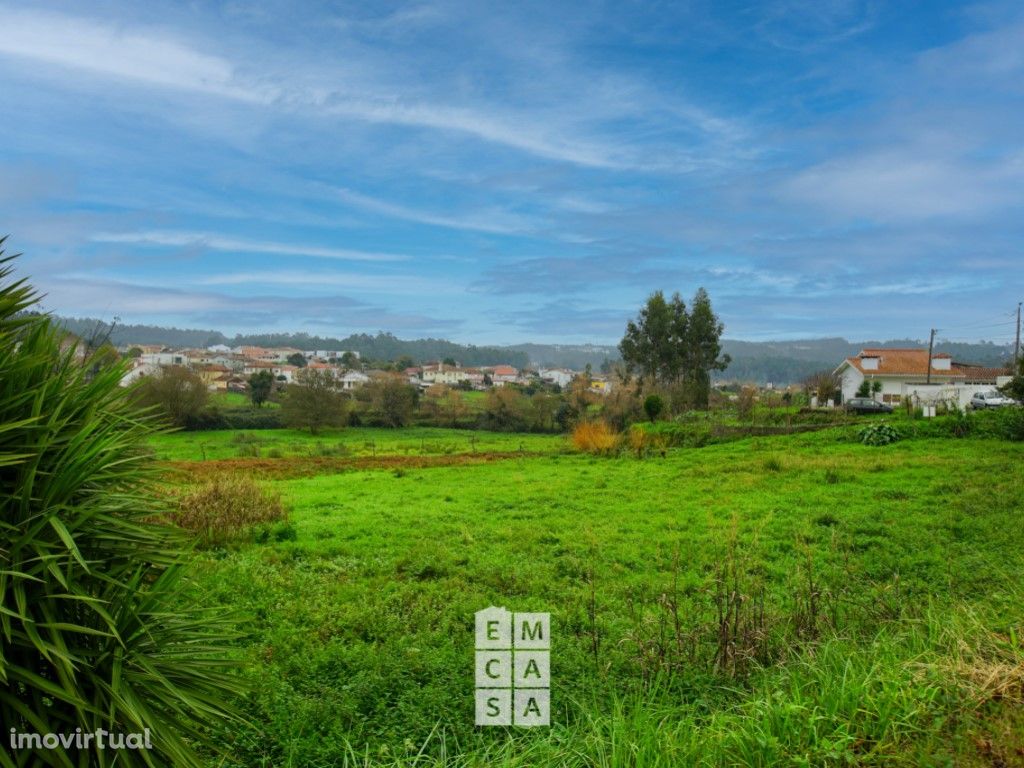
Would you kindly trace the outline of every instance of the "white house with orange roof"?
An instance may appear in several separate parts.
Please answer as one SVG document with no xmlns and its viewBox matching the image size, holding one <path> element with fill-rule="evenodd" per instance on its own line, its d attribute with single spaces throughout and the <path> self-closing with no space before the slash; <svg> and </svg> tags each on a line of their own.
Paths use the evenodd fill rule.
<svg viewBox="0 0 1024 768">
<path fill-rule="evenodd" d="M 886 404 L 895 405 L 905 402 L 908 398 L 915 404 L 955 403 L 964 408 L 975 392 L 994 386 L 1001 373 L 1001 369 L 955 362 L 948 353 L 932 353 L 929 375 L 929 357 L 927 349 L 863 349 L 855 356 L 847 358 L 835 369 L 835 375 L 840 377 L 843 402 L 854 398 L 863 381 L 878 382 L 882 388 L 875 398 Z"/>
</svg>

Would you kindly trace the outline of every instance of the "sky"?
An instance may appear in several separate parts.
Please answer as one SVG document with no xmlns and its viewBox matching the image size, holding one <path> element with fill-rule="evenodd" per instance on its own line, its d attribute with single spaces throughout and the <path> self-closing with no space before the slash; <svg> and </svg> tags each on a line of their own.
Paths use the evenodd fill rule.
<svg viewBox="0 0 1024 768">
<path fill-rule="evenodd" d="M 443 337 L 465 343 L 615 343 L 648 294 L 706 288 L 730 338 L 756 340 L 843 336 L 851 339 L 925 337 L 933 326 L 947 339 L 1012 341 L 1016 303 L 1024 298 L 1024 5 L 1018 2 L 820 0 L 613 2 L 443 0 L 405 3 L 270 0 L 146 3 L 111 1 L 10 3 L 0 0 L 0 230 L 52 313 L 235 332 L 300 331 L 329 336 L 385 330 L 404 338 Z"/>
</svg>

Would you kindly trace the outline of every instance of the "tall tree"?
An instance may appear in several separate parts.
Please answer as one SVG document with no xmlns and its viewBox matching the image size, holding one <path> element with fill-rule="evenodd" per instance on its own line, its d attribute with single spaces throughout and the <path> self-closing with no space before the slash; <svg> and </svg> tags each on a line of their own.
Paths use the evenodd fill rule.
<svg viewBox="0 0 1024 768">
<path fill-rule="evenodd" d="M 686 376 L 693 404 L 701 408 L 706 408 L 708 403 L 711 383 L 711 372 L 724 370 L 730 362 L 730 356 L 722 354 L 721 339 L 724 326 L 713 310 L 710 299 L 705 289 L 702 287 L 697 290 L 691 304 L 686 332 L 685 357 Z"/>
<path fill-rule="evenodd" d="M 619 345 L 620 352 L 630 374 L 638 373 L 642 384 L 673 384 L 677 382 L 684 368 L 687 337 L 688 318 L 685 305 L 677 292 L 667 302 L 662 291 L 654 291 L 641 309 L 637 318 L 628 322 L 625 334 Z"/>
<path fill-rule="evenodd" d="M 658 384 L 672 384 L 678 380 L 683 367 L 687 322 L 686 307 L 678 293 L 674 294 L 671 301 L 666 301 L 664 293 L 655 290 L 647 299 L 635 321 L 630 321 L 626 326 L 626 334 L 618 346 L 630 374 L 638 373 L 641 383 Z"/>
<path fill-rule="evenodd" d="M 687 401 L 700 407 L 706 407 L 710 388 L 710 372 L 723 369 L 729 364 L 729 357 L 721 353 L 722 324 L 714 313 L 707 292 L 701 287 L 694 296 L 689 312 L 677 292 L 667 301 L 661 291 L 654 292 L 641 309 L 636 320 L 629 321 L 619 349 L 629 374 L 638 373 L 642 384 L 670 387 L 679 390 L 681 384 Z"/>
</svg>

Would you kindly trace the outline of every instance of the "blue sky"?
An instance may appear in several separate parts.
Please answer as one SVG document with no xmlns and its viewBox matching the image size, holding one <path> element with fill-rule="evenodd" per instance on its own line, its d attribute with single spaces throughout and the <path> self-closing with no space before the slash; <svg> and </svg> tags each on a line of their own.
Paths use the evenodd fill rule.
<svg viewBox="0 0 1024 768">
<path fill-rule="evenodd" d="M 1011 340 L 1011 313 L 1024 293 L 1024 8 L 1020 3 L 868 2 L 833 0 L 766 2 L 374 2 L 6 3 L 0 0 L 0 180 L 0 227 L 55 313 L 234 331 L 301 330 L 329 336 L 389 329 L 402 337 L 443 336 L 466 343 L 615 341 L 648 292 L 708 290 L 730 337 L 755 340 L 841 335 L 854 339 L 925 336 L 933 325 L 949 338 Z"/>
</svg>

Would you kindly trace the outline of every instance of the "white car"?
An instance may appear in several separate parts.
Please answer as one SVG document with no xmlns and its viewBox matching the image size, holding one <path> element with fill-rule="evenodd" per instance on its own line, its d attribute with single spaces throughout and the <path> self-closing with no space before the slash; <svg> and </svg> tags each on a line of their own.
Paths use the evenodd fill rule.
<svg viewBox="0 0 1024 768">
<path fill-rule="evenodd" d="M 996 408 L 1017 405 L 1017 401 L 1004 395 L 995 390 L 974 393 L 970 403 L 971 407 L 975 409 L 981 409 Z"/>
</svg>

